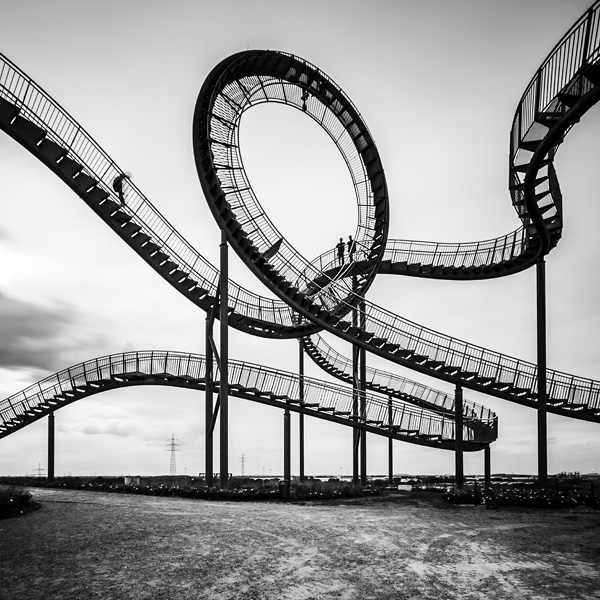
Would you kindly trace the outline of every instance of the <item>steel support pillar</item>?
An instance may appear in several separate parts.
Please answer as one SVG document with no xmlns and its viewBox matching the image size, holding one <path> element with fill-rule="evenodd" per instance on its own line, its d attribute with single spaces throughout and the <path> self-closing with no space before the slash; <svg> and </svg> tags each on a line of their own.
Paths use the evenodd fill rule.
<svg viewBox="0 0 600 600">
<path fill-rule="evenodd" d="M 220 417 L 219 421 L 220 429 L 220 488 L 228 487 L 229 478 L 228 457 L 228 247 L 226 233 L 221 231 L 220 258 L 220 362 L 219 366 L 220 372 L 219 394 L 220 398 Z"/>
<path fill-rule="evenodd" d="M 299 479 L 302 483 L 305 479 L 304 443 L 304 414 L 299 412 Z M 303 341 L 301 337 L 299 340 L 299 399 L 302 406 L 304 399 L 304 360 Z"/>
<path fill-rule="evenodd" d="M 489 445 L 484 448 L 484 483 L 485 489 L 489 489 L 491 486 L 491 446 Z"/>
<path fill-rule="evenodd" d="M 360 371 L 360 351 L 358 345 L 352 344 L 352 373 L 353 395 L 352 416 L 356 423 L 360 416 L 359 395 L 360 381 L 359 383 Z M 360 474 L 359 451 L 361 439 L 361 431 L 355 427 L 352 429 L 353 467 L 353 472 L 352 483 L 357 486 L 360 482 Z M 358 308 L 352 309 L 352 323 L 354 327 L 358 326 Z M 353 277 L 353 291 L 357 286 L 356 277 Z"/>
<path fill-rule="evenodd" d="M 214 447 L 213 438 L 213 432 L 211 427 L 211 423 L 213 414 L 213 392 L 214 388 L 213 383 L 214 372 L 213 365 L 212 334 L 212 327 L 213 321 L 209 315 L 206 316 L 206 344 L 205 393 L 205 482 L 207 486 L 212 486 L 214 469 L 213 460 L 213 451 Z"/>
<path fill-rule="evenodd" d="M 390 436 L 388 442 L 388 482 L 389 486 L 393 486 L 394 483 L 393 478 L 393 439 L 391 436 L 391 427 L 393 424 L 393 402 L 391 396 L 388 399 L 388 424 L 390 427 Z"/>
<path fill-rule="evenodd" d="M 48 414 L 48 459 L 47 478 L 49 481 L 53 481 L 55 477 L 55 419 L 54 410 Z"/>
<path fill-rule="evenodd" d="M 455 479 L 457 488 L 462 489 L 464 482 L 463 441 L 463 390 L 461 385 L 457 383 L 455 393 Z"/>
<path fill-rule="evenodd" d="M 538 395 L 537 418 L 538 440 L 538 484 L 542 487 L 547 486 L 547 400 L 546 377 L 546 333 L 545 260 L 541 256 L 536 263 L 537 313 L 537 361 L 538 365 L 537 380 Z"/>
<path fill-rule="evenodd" d="M 291 478 L 291 417 L 289 408 L 286 407 L 284 414 L 284 455 L 283 476 L 283 480 L 281 490 L 281 498 L 289 498 Z"/>
<path fill-rule="evenodd" d="M 353 386 L 353 396 L 352 415 L 356 423 L 359 417 L 359 397 L 358 384 L 359 362 L 359 349 L 356 345 L 352 345 L 352 352 Z M 359 460 L 359 450 L 361 438 L 361 431 L 357 428 L 353 427 L 352 432 L 353 464 L 353 474 L 352 481 L 354 485 L 358 485 L 360 483 Z"/>
<path fill-rule="evenodd" d="M 366 350 L 361 347 L 359 352 L 360 362 L 359 384 L 360 396 L 360 402 L 361 422 L 366 423 L 367 414 L 366 409 Z M 367 486 L 367 434 L 366 430 L 361 430 L 360 433 L 360 477 L 362 486 Z M 366 324 L 365 313 L 365 302 L 363 297 L 359 304 L 360 328 L 364 329 Z"/>
</svg>

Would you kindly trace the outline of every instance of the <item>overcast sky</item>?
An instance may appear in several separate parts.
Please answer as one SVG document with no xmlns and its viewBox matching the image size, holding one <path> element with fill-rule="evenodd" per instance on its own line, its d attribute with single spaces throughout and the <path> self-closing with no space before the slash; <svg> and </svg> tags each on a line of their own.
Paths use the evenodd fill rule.
<svg viewBox="0 0 600 600">
<path fill-rule="evenodd" d="M 220 234 L 201 193 L 191 150 L 191 121 L 197 94 L 206 75 L 226 56 L 248 48 L 278 49 L 299 55 L 319 67 L 344 89 L 362 114 L 378 146 L 387 176 L 390 195 L 390 238 L 457 242 L 481 240 L 506 234 L 520 226 L 508 193 L 508 146 L 511 121 L 523 91 L 548 52 L 589 5 L 588 0 L 416 1 L 192 2 L 120 1 L 23 1 L 7 3 L 0 21 L 0 49 L 54 98 L 95 138 L 161 212 L 203 255 L 217 265 Z M 5 397 L 60 369 L 94 357 L 126 350 L 173 350 L 204 353 L 204 313 L 185 300 L 136 255 L 64 184 L 4 133 L 0 137 L 0 334 L 0 397 Z M 350 178 L 333 143 L 306 116 L 285 107 L 260 106 L 243 117 L 241 135 L 243 157 L 258 196 L 275 225 L 310 259 L 356 230 L 356 208 Z M 178 473 L 203 471 L 203 393 L 148 386 L 99 394 L 57 411 L 56 474 L 163 474 L 169 471 L 168 442 L 173 432 L 179 442 Z M 600 380 L 600 366 L 597 262 L 600 248 L 594 226 L 600 217 L 597 180 L 600 111 L 594 108 L 568 136 L 555 161 L 566 207 L 564 237 L 548 258 L 548 367 Z M 428 327 L 515 357 L 535 361 L 535 273 L 482 282 L 441 282 L 379 276 L 367 299 Z M 230 471 L 240 474 L 243 453 L 246 475 L 282 472 L 283 417 L 279 410 L 236 399 L 230 399 Z M 499 415 L 499 439 L 492 447 L 492 471 L 537 473 L 536 411 L 466 390 L 465 397 L 489 407 Z M 600 470 L 600 425 L 549 415 L 549 472 Z M 352 471 L 351 429 L 311 419 L 306 422 L 306 471 L 310 474 L 346 474 Z M 24 474 L 46 466 L 46 420 L 42 420 L 0 441 L 0 474 Z M 293 371 L 297 369 L 297 342 L 265 340 L 230 331 L 230 357 Z M 453 453 L 395 442 L 395 472 L 453 473 Z M 369 436 L 369 473 L 387 473 L 387 439 Z M 230 278 L 268 296 L 231 252 Z M 374 358 L 370 363 L 452 393 L 452 387 Z M 466 473 L 483 472 L 482 452 L 465 457 Z M 297 417 L 293 416 L 293 473 L 297 474 Z M 327 377 L 307 359 L 308 375 Z M 327 338 L 339 351 L 349 351 L 349 345 Z"/>
</svg>

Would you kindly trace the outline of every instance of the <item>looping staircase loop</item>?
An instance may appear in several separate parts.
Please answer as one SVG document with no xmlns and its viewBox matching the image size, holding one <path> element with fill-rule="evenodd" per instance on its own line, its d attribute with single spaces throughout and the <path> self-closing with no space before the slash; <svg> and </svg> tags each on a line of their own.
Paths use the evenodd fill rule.
<svg viewBox="0 0 600 600">
<path fill-rule="evenodd" d="M 309 62 L 289 54 L 275 51 L 253 50 L 233 55 L 216 66 L 206 79 L 199 93 L 193 123 L 193 146 L 199 178 L 213 216 L 244 263 L 283 300 L 302 313 L 309 304 L 313 311 L 321 309 L 340 315 L 346 314 L 367 291 L 375 276 L 387 242 L 389 222 L 388 192 L 382 163 L 374 141 L 359 112 L 339 86 Z M 243 113 L 252 107 L 267 102 L 284 104 L 302 111 L 318 123 L 335 143 L 346 162 L 355 191 L 359 218 L 355 238 L 358 251 L 352 264 L 340 269 L 333 263 L 328 269 L 303 257 L 281 235 L 260 205 L 244 169 L 239 144 L 239 127 Z"/>
</svg>

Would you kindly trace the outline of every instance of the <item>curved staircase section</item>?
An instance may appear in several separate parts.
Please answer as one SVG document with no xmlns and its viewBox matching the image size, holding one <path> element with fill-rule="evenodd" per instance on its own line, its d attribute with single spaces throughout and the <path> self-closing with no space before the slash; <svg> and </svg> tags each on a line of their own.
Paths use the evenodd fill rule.
<svg viewBox="0 0 600 600">
<path fill-rule="evenodd" d="M 366 385 L 369 390 L 444 414 L 451 416 L 455 415 L 455 401 L 454 397 L 444 392 L 436 390 L 422 384 L 389 372 L 366 366 Z M 327 343 L 322 336 L 317 334 L 302 339 L 303 347 L 308 356 L 321 368 L 337 379 L 351 385 L 353 384 L 353 368 L 352 361 L 338 352 Z M 488 408 L 463 398 L 463 417 L 488 421 L 492 421 L 495 416 Z"/>
<path fill-rule="evenodd" d="M 391 405 L 379 396 L 370 394 L 365 397 L 365 410 L 360 416 L 353 416 L 352 410 L 354 399 L 351 389 L 304 376 L 302 390 L 299 375 L 258 365 L 236 361 L 229 361 L 229 395 L 301 413 L 340 424 L 362 429 L 380 435 L 425 446 L 450 449 L 454 447 L 455 437 L 454 421 L 447 416 L 397 401 Z M 139 385 L 163 385 L 205 390 L 205 357 L 201 355 L 160 351 L 141 351 L 116 354 L 87 361 L 56 373 L 0 402 L 0 438 L 5 437 L 62 407 L 94 394 L 123 387 Z M 497 438 L 497 418 L 492 414 L 489 420 L 465 419 L 463 430 L 466 451 L 480 450 Z M 220 387 L 215 381 L 215 392 Z"/>
</svg>

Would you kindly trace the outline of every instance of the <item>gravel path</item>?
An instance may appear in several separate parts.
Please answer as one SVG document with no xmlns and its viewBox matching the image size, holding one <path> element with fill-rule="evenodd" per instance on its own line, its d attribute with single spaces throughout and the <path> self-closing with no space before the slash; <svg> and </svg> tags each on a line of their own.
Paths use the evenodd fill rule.
<svg viewBox="0 0 600 600">
<path fill-rule="evenodd" d="M 411 495 L 320 503 L 249 503 L 217 502 L 76 491 L 33 489 L 33 495 L 43 508 L 22 517 L 0 521 L 0 600 L 145 599 L 216 599 L 305 600 L 327 598 L 354 599 L 528 599 L 600 599 L 600 512 L 582 508 L 568 511 L 500 510 L 444 505 L 438 497 Z"/>
</svg>

